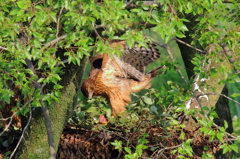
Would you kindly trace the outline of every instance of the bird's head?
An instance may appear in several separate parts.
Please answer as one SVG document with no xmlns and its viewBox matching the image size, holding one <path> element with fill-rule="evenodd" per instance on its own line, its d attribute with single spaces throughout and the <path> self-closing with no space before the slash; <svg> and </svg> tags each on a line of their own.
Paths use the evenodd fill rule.
<svg viewBox="0 0 240 159">
<path fill-rule="evenodd" d="M 89 99 L 92 99 L 93 95 L 94 97 L 95 81 L 97 80 L 97 76 L 100 70 L 101 69 L 92 69 L 90 72 L 89 76 L 83 83 L 81 87 L 81 92 L 82 90 L 83 95 Z"/>
<path fill-rule="evenodd" d="M 89 58 L 91 65 L 91 69 L 88 79 L 86 79 L 83 83 L 81 87 L 81 92 L 82 90 L 83 95 L 89 99 L 91 99 L 94 95 L 95 83 L 97 79 L 98 81 L 98 74 L 101 69 L 102 66 L 103 56 L 102 54 L 97 54 L 94 56 Z"/>
<path fill-rule="evenodd" d="M 91 86 L 91 81 L 90 83 L 89 79 L 88 79 L 84 81 L 81 87 L 81 92 L 82 90 L 83 95 L 89 99 L 92 99 L 94 91 L 92 87 Z"/>
</svg>

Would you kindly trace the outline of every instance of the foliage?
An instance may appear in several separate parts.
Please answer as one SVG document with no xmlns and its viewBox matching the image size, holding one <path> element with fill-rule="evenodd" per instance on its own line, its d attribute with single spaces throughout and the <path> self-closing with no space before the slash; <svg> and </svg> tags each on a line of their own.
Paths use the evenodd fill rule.
<svg viewBox="0 0 240 159">
<path fill-rule="evenodd" d="M 215 149 L 223 148 L 225 153 L 229 151 L 233 151 L 238 152 L 238 147 L 234 144 L 229 144 L 228 140 L 226 140 L 226 129 L 228 126 L 226 122 L 224 126 L 219 129 L 213 129 L 213 120 L 216 116 L 214 109 L 210 110 L 206 107 L 205 110 L 208 110 L 208 116 L 211 120 L 204 118 L 197 121 L 202 125 L 197 128 L 199 132 L 192 128 L 190 132 L 186 131 L 185 130 L 186 125 L 180 124 L 184 119 L 183 111 L 188 115 L 192 115 L 196 114 L 197 110 L 187 110 L 184 101 L 186 101 L 192 96 L 191 93 L 184 92 L 178 84 L 168 80 L 167 83 L 163 84 L 158 90 L 151 88 L 142 95 L 133 95 L 137 97 L 136 100 L 127 107 L 127 116 L 124 118 L 112 118 L 108 116 L 109 108 L 99 103 L 103 102 L 100 97 L 81 103 L 81 111 L 77 113 L 86 112 L 91 112 L 96 115 L 86 115 L 84 119 L 76 121 L 76 125 L 82 127 L 82 122 L 91 122 L 92 129 L 100 131 L 107 130 L 109 131 L 116 130 L 120 131 L 119 136 L 126 139 L 126 140 L 117 140 L 111 143 L 119 152 L 124 154 L 124 158 L 138 158 L 146 155 L 146 151 L 151 154 L 152 158 L 162 156 L 168 157 L 168 149 L 172 149 L 171 153 L 179 158 L 184 158 L 192 156 L 197 153 L 204 158 L 212 158 L 213 148 L 212 146 L 215 144 Z M 104 114 L 110 120 L 106 126 L 99 126 L 97 118 L 99 114 Z M 204 144 L 204 149 L 199 153 L 198 144 Z M 132 137 L 130 136 L 138 136 L 137 144 L 135 140 L 127 140 L 127 139 Z M 89 101 L 91 106 L 96 105 L 100 106 L 101 109 L 89 107 Z M 181 142 L 177 146 L 173 144 L 175 142 Z M 156 136 L 152 135 L 153 132 L 159 134 Z M 195 139 L 192 139 L 191 136 L 194 136 L 197 135 Z M 163 142 L 165 138 L 167 141 Z"/>
<path fill-rule="evenodd" d="M 115 140 L 115 141 L 111 143 L 114 147 L 120 151 L 124 151 L 122 150 L 124 149 L 127 153 L 124 158 L 127 159 L 136 159 L 142 156 L 143 152 L 143 150 L 147 148 L 147 146 L 143 145 L 149 142 L 144 138 L 148 136 L 148 134 L 142 134 L 142 137 L 138 139 L 138 145 L 136 147 L 136 151 L 133 153 L 131 149 L 127 144 L 127 146 L 123 148 L 122 144 L 122 142 L 120 141 Z"/>
<path fill-rule="evenodd" d="M 227 83 L 239 81 L 239 75 L 235 72 L 240 69 L 239 56 L 240 14 L 239 3 L 233 0 L 229 0 L 228 3 L 221 0 L 178 0 L 174 1 L 166 0 L 159 0 L 147 6 L 142 2 L 133 1 L 134 6 L 129 6 L 123 1 L 106 0 L 99 2 L 95 0 L 68 0 L 64 1 L 46 0 L 39 1 L 33 0 L 6 0 L 1 2 L 0 7 L 0 94 L 1 108 L 10 103 L 12 112 L 29 118 L 32 108 L 43 107 L 51 108 L 58 103 L 64 93 L 66 81 L 66 74 L 71 71 L 71 66 L 82 66 L 82 60 L 84 56 L 88 56 L 97 52 L 121 55 L 121 50 L 108 48 L 109 39 L 122 39 L 131 47 L 137 42 L 141 46 L 146 46 L 146 43 L 154 39 L 144 36 L 142 31 L 151 27 L 152 34 L 161 35 L 163 47 L 169 53 L 168 47 L 172 41 L 176 41 L 186 37 L 191 39 L 190 43 L 194 49 L 200 48 L 205 55 L 195 54 L 191 61 L 195 66 L 193 72 L 201 82 L 199 86 L 211 92 L 220 94 L 218 87 Z M 193 152 L 191 145 L 194 141 L 186 137 L 183 124 L 179 125 L 178 116 L 183 112 L 188 116 L 199 114 L 203 115 L 197 119 L 200 125 L 199 131 L 204 137 L 209 136 L 209 142 L 217 140 L 224 153 L 231 151 L 238 151 L 236 145 L 226 142 L 229 136 L 226 132 L 227 124 L 222 127 L 214 127 L 213 119 L 217 117 L 213 107 L 209 108 L 207 104 L 202 106 L 200 111 L 196 109 L 191 110 L 186 108 L 185 102 L 196 96 L 192 94 L 195 81 L 190 77 L 186 83 L 168 80 L 154 89 L 150 89 L 144 94 L 134 94 L 134 102 L 129 105 L 126 118 L 111 118 L 110 106 L 106 107 L 107 102 L 101 98 L 96 98 L 91 101 L 82 100 L 76 109 L 75 114 L 68 123 L 90 128 L 94 127 L 99 121 L 98 117 L 101 113 L 109 119 L 108 126 L 116 124 L 116 129 L 123 127 L 125 132 L 139 132 L 143 134 L 139 139 L 135 151 L 127 145 L 123 146 L 117 140 L 115 146 L 126 152 L 126 158 L 136 158 L 142 156 L 147 144 L 147 137 L 144 127 L 156 126 L 160 129 L 164 129 L 166 137 L 176 131 L 180 131 L 181 146 L 173 150 L 174 154 L 179 154 L 179 158 L 191 156 Z M 164 62 L 169 71 L 179 71 L 179 64 L 169 55 L 171 62 Z M 12 88 L 18 88 L 22 98 L 15 105 L 11 105 L 11 99 L 15 98 L 16 93 Z M 225 46 L 234 51 L 231 55 L 227 54 L 226 58 L 222 58 L 222 51 Z M 212 157 L 208 150 L 204 150 L 203 157 Z M 231 67 L 225 66 L 227 60 L 232 61 Z M 231 97 L 239 97 L 239 93 L 233 92 Z M 209 78 L 217 83 L 212 84 L 207 82 Z M 239 132 L 237 129 L 234 137 L 239 136 Z M 156 150 L 164 149 L 164 146 L 159 146 Z M 66 121 L 67 115 L 60 120 Z M 219 77 L 224 77 L 218 82 Z M 68 77 L 72 80 L 76 77 Z M 207 70 L 207 66 L 212 67 Z M 140 126 L 136 128 L 136 124 Z"/>
</svg>

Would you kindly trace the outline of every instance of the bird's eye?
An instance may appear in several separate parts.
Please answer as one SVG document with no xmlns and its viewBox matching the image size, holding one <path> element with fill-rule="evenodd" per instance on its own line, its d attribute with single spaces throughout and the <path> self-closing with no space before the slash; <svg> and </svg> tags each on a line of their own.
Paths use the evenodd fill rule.
<svg viewBox="0 0 240 159">
<path fill-rule="evenodd" d="M 95 69 L 100 69 L 101 68 L 103 59 L 99 58 L 101 59 L 96 59 L 95 62 L 94 60 L 92 64 Z"/>
</svg>

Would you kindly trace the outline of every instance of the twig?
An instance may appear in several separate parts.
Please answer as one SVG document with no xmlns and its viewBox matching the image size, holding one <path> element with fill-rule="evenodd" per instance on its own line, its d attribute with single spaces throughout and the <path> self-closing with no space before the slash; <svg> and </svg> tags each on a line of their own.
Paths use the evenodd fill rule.
<svg viewBox="0 0 240 159">
<path fill-rule="evenodd" d="M 104 40 L 97 31 L 95 27 L 97 25 L 93 23 L 93 29 L 96 35 L 103 41 Z"/>
<path fill-rule="evenodd" d="M 167 44 L 173 40 L 175 39 L 173 38 L 166 44 L 162 44 L 154 39 L 152 38 L 151 38 L 153 42 L 160 46 L 161 47 L 165 48 L 170 58 L 173 63 L 175 62 L 172 54 L 168 45 Z M 175 65 L 174 65 L 176 68 L 178 73 L 182 79 L 187 85 L 188 83 L 188 82 L 183 75 L 179 68 Z"/>
<path fill-rule="evenodd" d="M 43 46 L 41 50 L 42 51 L 46 48 L 53 45 L 59 41 L 64 39 L 68 36 L 66 35 L 62 35 L 64 36 L 61 36 L 51 41 Z"/>
<path fill-rule="evenodd" d="M 4 128 L 4 129 L 0 134 L 1 137 L 5 131 L 9 128 L 12 122 L 12 118 L 16 115 L 17 112 L 14 112 L 11 116 L 7 118 L 3 118 L 1 119 L 0 120 L 4 120 L 5 121 L 9 119 L 10 119 L 9 123 L 8 123 L 7 127 Z M 32 99 L 30 100 L 23 105 L 23 107 L 27 106 L 29 104 L 34 100 Z"/>
<path fill-rule="evenodd" d="M 10 118 L 10 122 L 9 120 L 8 124 L 0 134 L 1 137 L 5 131 L 9 129 L 7 128 L 9 128 L 11 124 L 13 119 L 12 119 L 14 115 L 15 117 L 16 113 L 17 112 L 13 113 L 13 115 L 12 116 L 5 119 L 8 120 Z M 5 120 L 3 117 L 1 120 Z"/>
<path fill-rule="evenodd" d="M 103 25 L 96 25 L 95 23 L 95 29 L 105 28 L 107 26 Z"/>
<path fill-rule="evenodd" d="M 237 101 L 229 97 L 224 94 L 218 93 L 207 93 L 203 94 L 197 95 L 197 99 L 198 98 L 205 95 L 218 95 L 223 96 L 228 99 L 240 105 L 240 102 Z"/>
<path fill-rule="evenodd" d="M 0 50 L 8 51 L 8 49 L 4 47 L 0 46 Z"/>
<path fill-rule="evenodd" d="M 188 82 L 183 75 L 179 68 L 175 65 L 176 68 L 178 73 L 182 79 L 185 83 L 186 84 L 188 84 Z M 173 63 L 176 62 L 174 60 L 171 52 L 169 46 L 166 46 L 166 49 L 169 56 Z"/>
<path fill-rule="evenodd" d="M 225 46 L 221 46 L 223 50 L 223 52 L 224 52 L 227 57 L 228 55 L 227 59 L 228 59 L 230 63 L 234 65 L 235 61 L 235 60 L 232 53 L 234 52 L 228 48 L 230 47 Z M 237 74 L 240 74 L 240 70 L 238 69 L 234 66 L 233 67 L 234 69 Z"/>
<path fill-rule="evenodd" d="M 64 8 L 65 7 L 62 7 L 59 13 L 57 21 L 57 27 L 56 38 L 58 38 L 59 31 L 60 17 Z"/>
<path fill-rule="evenodd" d="M 200 96 L 213 95 L 219 95 L 224 96 L 224 97 L 237 103 L 240 104 L 240 103 L 234 100 L 223 94 L 217 93 L 204 93 L 206 94 L 201 94 L 196 96 L 196 97 L 198 100 Z M 226 133 L 227 135 L 234 139 L 236 139 L 236 137 L 231 134 L 227 132 Z M 218 124 L 213 123 L 213 127 L 214 126 L 218 129 L 220 129 L 220 126 L 216 125 Z M 204 114 L 205 118 L 209 121 L 211 121 L 206 114 Z M 199 105 L 201 105 L 201 101 L 199 99 L 198 101 Z"/>
<path fill-rule="evenodd" d="M 26 130 L 30 123 L 32 116 L 32 111 L 30 106 L 30 114 L 29 112 L 30 115 L 27 123 L 22 132 L 22 134 L 15 148 L 11 154 L 10 157 L 10 159 L 12 158 L 19 146 L 24 136 Z"/>
<path fill-rule="evenodd" d="M 227 132 L 225 132 L 227 135 L 234 139 L 238 138 L 233 135 Z M 222 128 L 221 127 L 214 123 L 213 122 L 213 126 L 214 126 L 218 129 Z M 210 119 L 205 115 L 205 116 L 210 122 Z"/>
<path fill-rule="evenodd" d="M 176 37 L 174 37 L 170 39 L 169 42 L 168 42 L 164 45 L 169 45 L 172 41 L 176 40 Z"/>
<path fill-rule="evenodd" d="M 175 40 L 183 44 L 184 44 L 189 47 L 199 52 L 206 54 L 208 53 L 208 51 L 202 50 L 199 49 L 194 47 L 187 43 L 177 38 L 175 38 Z"/>
<path fill-rule="evenodd" d="M 159 154 L 166 150 L 173 149 L 183 146 L 181 144 L 180 145 L 169 147 L 164 148 L 158 151 L 157 156 L 159 156 Z"/>
<path fill-rule="evenodd" d="M 126 141 L 129 141 L 127 139 L 118 134 L 114 132 L 103 128 L 104 130 L 110 132 L 123 139 Z"/>
<path fill-rule="evenodd" d="M 157 0 L 154 0 L 152 5 L 155 4 L 157 4 Z M 153 9 L 152 7 L 149 12 L 149 15 L 152 13 Z M 147 26 L 148 22 L 146 21 L 144 25 L 145 26 Z"/>
</svg>

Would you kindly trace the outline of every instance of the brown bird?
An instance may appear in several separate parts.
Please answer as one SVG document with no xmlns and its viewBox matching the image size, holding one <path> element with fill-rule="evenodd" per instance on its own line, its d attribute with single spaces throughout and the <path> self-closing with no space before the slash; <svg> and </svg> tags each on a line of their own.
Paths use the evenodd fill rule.
<svg viewBox="0 0 240 159">
<path fill-rule="evenodd" d="M 144 89 L 151 87 L 151 82 L 154 77 L 156 77 L 157 73 L 162 67 L 160 67 L 146 74 L 145 73 L 145 66 L 154 61 L 161 56 L 160 55 L 159 51 L 154 44 L 148 44 L 148 48 L 140 47 L 136 44 L 133 48 L 129 48 L 124 41 L 114 40 L 109 47 L 116 48 L 120 46 L 125 50 L 120 58 L 115 55 L 111 58 L 108 53 L 101 54 L 97 54 L 90 58 L 91 66 L 92 66 L 89 77 L 84 81 L 81 87 L 81 90 L 84 95 L 90 99 L 94 96 L 101 96 L 107 99 L 112 109 L 112 115 L 116 116 L 126 110 L 125 106 L 127 106 L 131 101 L 131 93 L 136 93 Z"/>
</svg>

